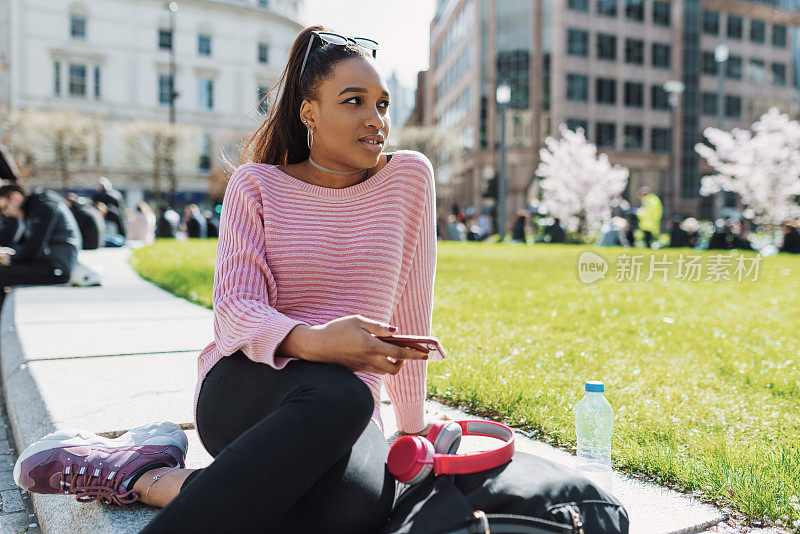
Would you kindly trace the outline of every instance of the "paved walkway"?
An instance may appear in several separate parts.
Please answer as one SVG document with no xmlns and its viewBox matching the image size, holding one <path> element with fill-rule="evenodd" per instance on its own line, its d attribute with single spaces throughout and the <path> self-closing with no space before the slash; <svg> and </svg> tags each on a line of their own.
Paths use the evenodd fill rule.
<svg viewBox="0 0 800 534">
<path fill-rule="evenodd" d="M 213 460 L 203 448 L 194 429 L 192 413 L 197 354 L 212 338 L 212 312 L 176 297 L 142 280 L 127 263 L 129 248 L 81 252 L 81 260 L 105 272 L 106 280 L 103 287 L 76 288 L 64 286 L 17 288 L 7 299 L 2 311 L 0 335 L 0 362 L 9 418 L 18 452 L 48 432 L 64 428 L 85 428 L 112 438 L 131 428 L 151 421 L 168 420 L 180 424 L 189 437 L 187 468 L 201 468 Z M 717 509 L 688 496 L 614 472 L 612 493 L 625 505 L 631 519 L 631 534 L 688 533 L 701 532 L 724 519 Z M 139 532 L 158 511 L 137 502 L 131 511 L 97 502 L 82 504 L 71 497 L 31 494 L 31 498 L 45 534 L 85 532 L 94 534 Z M 567 465 L 574 465 L 575 456 L 516 433 L 517 450 L 536 454 Z M 384 398 L 382 409 L 387 439 L 397 438 L 392 406 Z M 494 446 L 492 438 L 465 437 L 464 451 L 480 449 L 482 444 Z M 431 401 L 430 406 L 460 420 L 476 418 Z"/>
</svg>

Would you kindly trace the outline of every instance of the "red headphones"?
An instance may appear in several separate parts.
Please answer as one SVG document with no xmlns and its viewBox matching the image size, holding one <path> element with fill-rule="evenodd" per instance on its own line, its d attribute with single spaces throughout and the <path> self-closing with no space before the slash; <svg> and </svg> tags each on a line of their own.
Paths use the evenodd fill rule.
<svg viewBox="0 0 800 534">
<path fill-rule="evenodd" d="M 449 420 L 435 423 L 426 437 L 415 435 L 402 436 L 393 444 L 389 452 L 387 462 L 388 469 L 398 482 L 411 485 L 418 484 L 427 478 L 431 472 L 437 474 L 467 474 L 494 468 L 511 460 L 515 452 L 513 431 L 505 425 L 491 421 L 465 420 L 457 421 Z M 506 443 L 495 450 L 477 452 L 459 455 L 456 453 L 463 435 L 476 435 L 498 438 Z"/>
</svg>

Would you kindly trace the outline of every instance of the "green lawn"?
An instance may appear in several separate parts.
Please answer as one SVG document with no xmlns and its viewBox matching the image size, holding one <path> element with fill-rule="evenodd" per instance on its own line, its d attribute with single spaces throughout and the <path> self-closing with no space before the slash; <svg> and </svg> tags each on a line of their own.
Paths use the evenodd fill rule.
<svg viewBox="0 0 800 534">
<path fill-rule="evenodd" d="M 762 259 L 756 281 L 753 272 L 738 282 L 732 266 L 729 281 L 685 281 L 674 278 L 678 256 L 701 255 L 703 280 L 714 253 L 675 248 L 667 252 L 574 245 L 526 245 L 439 242 L 433 332 L 449 352 L 450 359 L 429 365 L 429 395 L 477 414 L 493 416 L 570 450 L 575 444 L 573 406 L 581 398 L 584 380 L 597 379 L 605 381 L 607 398 L 615 410 L 614 465 L 728 505 L 752 519 L 768 518 L 788 526 L 800 519 L 800 301 L 800 256 L 779 255 Z M 216 241 L 159 240 L 155 245 L 135 251 L 131 261 L 142 276 L 183 297 L 210 307 Z M 609 270 L 605 279 L 587 285 L 578 280 L 578 256 L 589 249 L 607 259 Z M 641 281 L 616 281 L 615 274 L 619 254 L 639 255 L 644 262 Z M 664 253 L 672 264 L 667 282 L 658 277 L 646 282 L 651 255 L 660 261 Z M 724 256 L 754 258 L 755 254 L 736 251 Z"/>
</svg>

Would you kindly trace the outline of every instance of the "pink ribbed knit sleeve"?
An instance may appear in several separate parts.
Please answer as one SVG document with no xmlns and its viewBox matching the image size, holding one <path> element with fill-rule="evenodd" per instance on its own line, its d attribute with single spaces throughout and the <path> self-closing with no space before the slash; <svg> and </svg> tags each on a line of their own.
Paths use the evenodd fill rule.
<svg viewBox="0 0 800 534">
<path fill-rule="evenodd" d="M 407 283 L 391 319 L 391 324 L 398 326 L 398 334 L 405 334 L 426 336 L 430 335 L 432 323 L 433 293 L 435 277 L 437 240 L 435 227 L 436 211 L 435 185 L 432 165 L 425 155 L 420 159 L 426 164 L 428 176 L 420 233 L 418 237 Z M 419 432 L 425 428 L 424 413 L 424 404 L 426 396 L 427 361 L 417 360 L 407 360 L 396 375 L 384 374 L 384 381 L 394 409 L 399 430 L 408 433 Z"/>
<path fill-rule="evenodd" d="M 260 192 L 255 175 L 249 171 L 246 164 L 237 169 L 231 177 L 224 196 L 216 258 L 213 297 L 215 341 L 221 354 L 227 356 L 240 349 L 253 361 L 264 363 L 281 370 L 291 360 L 296 358 L 276 356 L 276 349 L 294 327 L 305 322 L 292 319 L 274 309 L 277 296 L 276 284 L 266 260 L 265 249 L 265 230 L 262 216 L 263 208 Z"/>
</svg>

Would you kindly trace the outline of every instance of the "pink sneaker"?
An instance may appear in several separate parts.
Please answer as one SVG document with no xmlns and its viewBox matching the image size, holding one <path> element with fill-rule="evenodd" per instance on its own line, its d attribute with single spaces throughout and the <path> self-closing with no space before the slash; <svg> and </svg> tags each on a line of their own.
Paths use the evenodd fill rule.
<svg viewBox="0 0 800 534">
<path fill-rule="evenodd" d="M 39 494 L 75 494 L 78 501 L 89 502 L 99 499 L 106 504 L 115 503 L 125 507 L 137 501 L 140 495 L 132 489 L 134 481 L 145 472 L 158 467 L 184 467 L 188 443 L 186 435 L 179 426 L 171 422 L 155 422 L 132 429 L 116 438 L 107 439 L 85 430 L 63 430 L 49 434 L 29 446 L 20 454 L 13 471 L 15 483 L 23 489 Z"/>
</svg>

